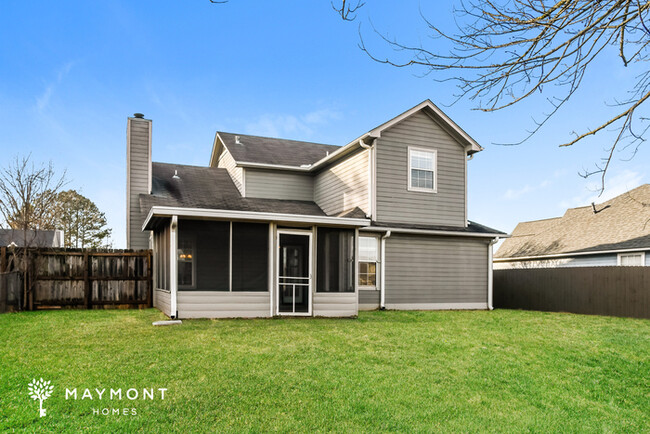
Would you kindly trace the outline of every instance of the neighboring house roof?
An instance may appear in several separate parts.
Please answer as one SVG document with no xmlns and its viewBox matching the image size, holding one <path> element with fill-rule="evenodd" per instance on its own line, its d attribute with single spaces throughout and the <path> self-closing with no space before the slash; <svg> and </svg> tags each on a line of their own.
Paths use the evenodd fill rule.
<svg viewBox="0 0 650 434">
<path fill-rule="evenodd" d="M 646 184 L 596 206 L 596 213 L 591 206 L 568 209 L 562 217 L 519 223 L 508 240 L 504 242 L 495 255 L 495 259 L 539 257 L 557 255 L 583 254 L 593 252 L 650 248 L 650 184 Z"/>
<path fill-rule="evenodd" d="M 217 132 L 219 136 L 235 160 L 239 162 L 257 163 L 292 166 L 298 166 L 315 163 L 338 149 L 339 146 L 291 140 Z"/>
<path fill-rule="evenodd" d="M 0 247 L 8 246 L 13 243 L 18 247 L 25 247 L 25 240 L 27 241 L 27 245 L 31 247 L 62 247 L 63 243 L 63 232 L 60 230 L 28 230 L 26 237 L 24 230 L 14 229 L 0 229 Z"/>
<path fill-rule="evenodd" d="M 428 115 L 453 137 L 465 148 L 469 155 L 484 150 L 481 146 L 432 102 L 428 99 L 390 120 L 363 134 L 344 146 L 339 146 L 274 138 L 252 136 L 220 132 L 216 133 L 210 162 L 211 166 L 216 167 L 218 159 L 223 151 L 223 147 L 227 148 L 237 164 L 241 166 L 252 165 L 261 165 L 286 169 L 291 168 L 304 171 L 314 171 L 345 155 L 360 146 L 360 142 L 368 141 L 380 137 L 383 131 L 420 111 Z"/>
</svg>

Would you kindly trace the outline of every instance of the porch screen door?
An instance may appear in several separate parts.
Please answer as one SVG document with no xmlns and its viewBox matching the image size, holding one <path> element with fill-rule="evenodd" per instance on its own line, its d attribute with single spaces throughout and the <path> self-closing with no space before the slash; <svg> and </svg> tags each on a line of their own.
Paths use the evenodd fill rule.
<svg viewBox="0 0 650 434">
<path fill-rule="evenodd" d="M 279 232 L 278 279 L 278 313 L 284 314 L 310 315 L 311 277 L 310 261 L 311 233 Z"/>
</svg>

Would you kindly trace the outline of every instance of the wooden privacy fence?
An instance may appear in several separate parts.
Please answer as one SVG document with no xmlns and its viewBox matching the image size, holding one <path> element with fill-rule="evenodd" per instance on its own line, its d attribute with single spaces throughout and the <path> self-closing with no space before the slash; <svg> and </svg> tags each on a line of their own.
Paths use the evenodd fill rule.
<svg viewBox="0 0 650 434">
<path fill-rule="evenodd" d="M 150 250 L 135 251 L 127 250 L 96 250 L 39 248 L 29 250 L 29 259 L 26 287 L 27 291 L 26 309 L 38 309 L 68 306 L 91 309 L 98 307 L 120 306 L 129 307 L 152 307 L 153 286 L 152 281 L 152 254 Z M 14 269 L 21 262 L 3 247 L 0 253 L 0 264 L 14 263 Z M 14 260 L 8 260 L 12 255 Z"/>
<path fill-rule="evenodd" d="M 494 270 L 493 297 L 494 306 L 499 308 L 532 310 L 618 316 L 625 317 L 650 318 L 650 267 L 617 267 L 587 267 L 520 269 Z"/>
<path fill-rule="evenodd" d="M 22 294 L 23 286 L 22 273 L 13 271 L 15 272 L 0 273 L 0 313 L 20 310 L 22 305 Z"/>
</svg>

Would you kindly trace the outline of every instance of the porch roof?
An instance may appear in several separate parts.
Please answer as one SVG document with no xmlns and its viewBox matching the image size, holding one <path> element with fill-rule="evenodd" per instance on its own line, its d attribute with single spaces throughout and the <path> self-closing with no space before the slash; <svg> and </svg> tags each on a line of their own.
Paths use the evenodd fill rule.
<svg viewBox="0 0 650 434">
<path fill-rule="evenodd" d="M 359 218 L 359 213 L 353 211 L 343 216 L 329 216 L 314 202 L 306 201 L 254 198 L 243 198 L 226 169 L 161 163 L 152 163 L 152 193 L 139 195 L 141 212 L 146 216 L 143 226 L 143 230 L 151 229 L 156 223 L 158 217 L 164 218 L 175 215 L 198 218 L 254 220 L 259 221 L 309 222 L 333 225 L 358 226 L 367 226 L 370 220 Z"/>
</svg>

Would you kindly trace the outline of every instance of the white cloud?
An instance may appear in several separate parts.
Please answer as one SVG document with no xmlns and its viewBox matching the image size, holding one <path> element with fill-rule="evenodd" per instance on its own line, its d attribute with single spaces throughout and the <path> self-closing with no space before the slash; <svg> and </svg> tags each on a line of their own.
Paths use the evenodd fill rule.
<svg viewBox="0 0 650 434">
<path fill-rule="evenodd" d="M 74 61 L 70 61 L 65 64 L 58 70 L 56 74 L 56 78 L 47 85 L 44 91 L 40 96 L 36 98 L 36 108 L 39 113 L 44 111 L 47 107 L 56 88 L 63 80 L 69 73 L 74 65 Z"/>
<path fill-rule="evenodd" d="M 519 198 L 528 193 L 544 189 L 549 186 L 552 185 L 552 181 L 548 180 L 543 180 L 540 184 L 531 186 L 529 183 L 520 188 L 516 189 L 508 189 L 504 195 L 503 198 L 507 200 L 514 200 Z"/>
<path fill-rule="evenodd" d="M 329 109 L 321 109 L 297 116 L 288 114 L 265 114 L 259 117 L 256 121 L 248 123 L 245 127 L 246 133 L 264 136 L 277 137 L 282 137 L 291 136 L 300 138 L 312 135 L 314 127 L 328 124 L 331 120 L 335 120 L 341 118 L 339 113 Z"/>
<path fill-rule="evenodd" d="M 559 206 L 564 209 L 569 208 L 584 206 L 594 203 L 602 203 L 607 201 L 628 191 L 637 187 L 643 183 L 644 174 L 626 169 L 606 180 L 604 192 L 599 196 L 601 185 L 600 180 L 596 181 L 592 181 L 587 184 L 583 193 L 566 200 L 560 202 Z"/>
</svg>

